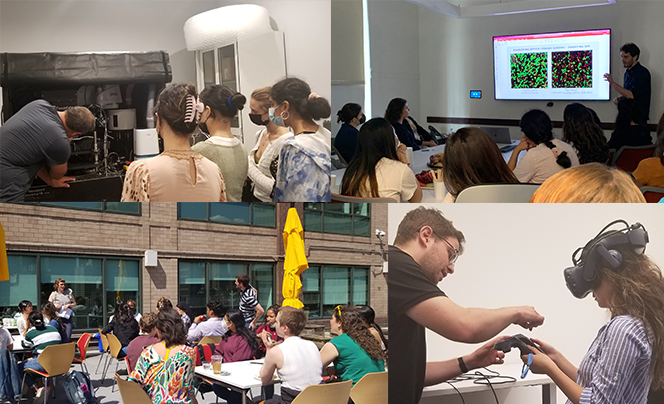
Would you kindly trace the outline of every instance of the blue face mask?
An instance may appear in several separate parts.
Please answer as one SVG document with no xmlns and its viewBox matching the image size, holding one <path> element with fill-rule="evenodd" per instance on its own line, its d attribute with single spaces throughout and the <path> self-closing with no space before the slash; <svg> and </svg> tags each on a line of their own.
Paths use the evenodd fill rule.
<svg viewBox="0 0 664 404">
<path fill-rule="evenodd" d="M 285 124 L 282 116 L 275 116 L 275 108 L 269 108 L 269 118 L 275 125 L 283 127 L 284 127 L 288 126 Z"/>
</svg>

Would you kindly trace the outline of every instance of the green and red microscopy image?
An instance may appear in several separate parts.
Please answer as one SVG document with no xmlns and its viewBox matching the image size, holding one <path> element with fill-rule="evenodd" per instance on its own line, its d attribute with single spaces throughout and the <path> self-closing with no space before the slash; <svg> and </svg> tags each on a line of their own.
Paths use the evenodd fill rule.
<svg viewBox="0 0 664 404">
<path fill-rule="evenodd" d="M 585 51 L 552 52 L 552 88 L 592 88 L 592 50 Z"/>
<path fill-rule="evenodd" d="M 547 88 L 548 84 L 547 67 L 547 52 L 538 52 L 536 53 L 521 53 L 511 54 L 510 58 L 511 72 L 511 88 Z"/>
</svg>

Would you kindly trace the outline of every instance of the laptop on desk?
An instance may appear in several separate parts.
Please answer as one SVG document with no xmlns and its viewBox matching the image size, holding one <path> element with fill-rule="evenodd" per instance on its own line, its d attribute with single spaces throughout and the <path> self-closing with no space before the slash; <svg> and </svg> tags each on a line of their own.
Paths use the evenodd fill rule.
<svg viewBox="0 0 664 404">
<path fill-rule="evenodd" d="M 511 140 L 510 136 L 510 132 L 509 128 L 503 127 L 479 127 L 484 131 L 492 138 L 499 147 L 502 152 L 508 152 L 512 150 L 516 147 L 517 142 Z"/>
</svg>

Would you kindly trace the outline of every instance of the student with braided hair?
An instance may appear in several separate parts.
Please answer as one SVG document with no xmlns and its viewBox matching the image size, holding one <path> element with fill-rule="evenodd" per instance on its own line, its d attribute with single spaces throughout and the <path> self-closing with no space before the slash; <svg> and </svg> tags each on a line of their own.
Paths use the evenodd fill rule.
<svg viewBox="0 0 664 404">
<path fill-rule="evenodd" d="M 323 346 L 320 352 L 323 365 L 323 369 L 333 362 L 342 381 L 352 380 L 354 385 L 367 373 L 381 372 L 385 370 L 384 355 L 380 345 L 365 325 L 361 315 L 350 306 L 337 306 L 334 310 L 330 323 L 332 333 L 339 334 Z"/>
<path fill-rule="evenodd" d="M 579 165 L 579 159 L 572 146 L 560 140 L 553 138 L 553 126 L 549 117 L 544 111 L 533 109 L 522 116 L 520 126 L 524 135 L 512 154 L 508 163 L 509 167 L 520 182 L 540 184 L 550 177 L 566 168 Z M 519 163 L 518 156 L 523 151 L 527 151 Z"/>
<path fill-rule="evenodd" d="M 204 202 L 226 202 L 225 185 L 221 171 L 217 165 L 192 149 L 190 145 L 190 138 L 197 127 L 204 107 L 198 100 L 195 85 L 181 84 L 169 84 L 160 94 L 154 110 L 157 133 L 163 138 L 164 151 L 156 157 L 134 161 L 130 166 L 125 177 L 121 201 L 126 202 L 185 202 L 189 201 Z"/>
</svg>

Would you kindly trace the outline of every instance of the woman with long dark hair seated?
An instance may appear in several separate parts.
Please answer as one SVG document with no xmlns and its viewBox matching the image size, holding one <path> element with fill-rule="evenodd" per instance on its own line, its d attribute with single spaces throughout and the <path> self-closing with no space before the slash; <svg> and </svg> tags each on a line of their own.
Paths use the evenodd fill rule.
<svg viewBox="0 0 664 404">
<path fill-rule="evenodd" d="M 374 309 L 367 305 L 360 305 L 354 307 L 355 311 L 362 317 L 364 323 L 367 327 L 376 340 L 380 343 L 383 350 L 387 358 L 388 346 L 388 342 L 381 328 L 375 321 L 375 313 Z"/>
<path fill-rule="evenodd" d="M 135 319 L 127 303 L 121 303 L 118 308 L 117 315 L 114 315 L 113 318 L 106 327 L 102 330 L 102 334 L 107 334 L 111 332 L 117 337 L 122 346 L 120 358 L 126 356 L 127 347 L 132 340 L 138 336 L 140 332 L 140 328 L 138 323 Z"/>
<path fill-rule="evenodd" d="M 229 309 L 224 318 L 229 330 L 223 337 L 215 350 L 215 354 L 222 356 L 225 363 L 242 361 L 252 359 L 255 355 L 258 348 L 258 344 L 253 333 L 245 325 L 245 320 L 241 312 L 235 309 Z M 242 402 L 242 394 L 236 391 L 214 384 L 213 389 L 216 395 L 224 399 L 230 404 L 237 404 Z"/>
<path fill-rule="evenodd" d="M 524 135 L 520 142 L 514 150 L 509 160 L 508 165 L 518 180 L 523 183 L 529 183 L 540 184 L 553 175 L 566 168 L 579 165 L 579 160 L 572 146 L 560 140 L 553 138 L 553 125 L 548 115 L 544 111 L 534 109 L 523 115 L 519 124 Z M 525 155 L 517 165 L 518 157 L 522 151 L 527 151 Z"/>
<path fill-rule="evenodd" d="M 422 198 L 422 192 L 412 171 L 408 166 L 405 154 L 405 146 L 401 145 L 397 151 L 395 136 L 391 125 L 384 118 L 375 118 L 368 121 L 362 126 L 358 139 L 358 144 L 354 158 L 346 169 L 342 182 L 341 194 L 349 196 L 391 198 L 399 202 L 406 200 L 416 203 L 420 202 Z"/>
<path fill-rule="evenodd" d="M 401 98 L 394 98 L 389 103 L 385 113 L 384 117 L 393 127 L 399 141 L 407 147 L 411 147 L 415 150 L 419 150 L 420 148 L 416 141 L 415 136 L 409 124 L 404 120 L 411 114 L 406 100 Z"/>
<path fill-rule="evenodd" d="M 583 104 L 577 103 L 572 103 L 567 105 L 564 111 L 564 119 L 562 131 L 563 135 L 563 141 L 572 145 L 576 151 L 580 164 L 595 162 L 606 164 L 609 156 L 609 147 L 602 129 L 595 122 L 592 114 Z"/>
<path fill-rule="evenodd" d="M 507 165 L 498 147 L 491 137 L 484 131 L 476 127 L 464 127 L 457 131 L 448 138 L 443 159 L 443 179 L 448 193 L 442 202 L 454 202 L 459 193 L 470 186 L 482 184 L 515 183 L 519 182 Z"/>
<path fill-rule="evenodd" d="M 618 103 L 618 113 L 616 119 L 614 130 L 608 143 L 610 147 L 617 150 L 624 146 L 642 146 L 652 144 L 652 139 L 649 131 L 646 126 L 640 124 L 641 120 L 641 114 L 635 100 L 621 97 Z"/>
</svg>

